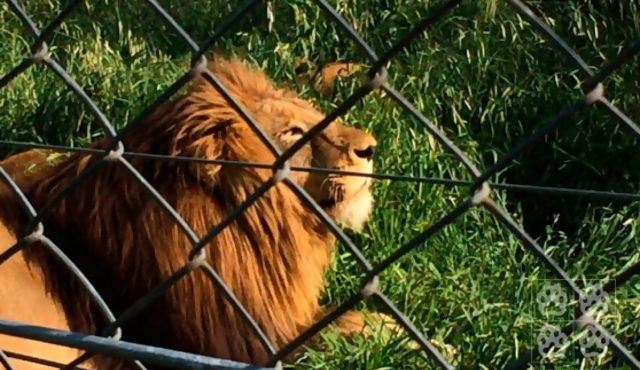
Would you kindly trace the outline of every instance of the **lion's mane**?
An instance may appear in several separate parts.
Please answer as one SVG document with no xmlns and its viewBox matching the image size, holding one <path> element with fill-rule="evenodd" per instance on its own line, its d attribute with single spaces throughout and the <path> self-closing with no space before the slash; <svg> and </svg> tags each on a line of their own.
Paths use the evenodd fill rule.
<svg viewBox="0 0 640 370">
<path fill-rule="evenodd" d="M 192 244 L 173 218 L 122 163 L 108 162 L 73 186 L 43 221 L 45 234 L 79 267 L 117 316 L 187 263 Z M 207 261 L 236 296 L 278 349 L 315 321 L 321 311 L 318 300 L 323 286 L 323 270 L 328 264 L 334 238 L 317 217 L 283 184 L 277 184 L 206 245 Z M 124 340 L 253 363 L 264 362 L 267 357 L 253 330 L 230 304 L 202 270 L 195 270 L 184 277 L 122 327 Z M 127 133 L 121 142 L 127 152 L 215 158 L 260 162 L 273 161 L 273 157 L 246 125 L 234 125 L 242 119 L 208 83 L 199 80 L 189 94 L 176 99 Z M 270 170 L 245 167 L 200 164 L 133 157 L 128 160 L 200 237 L 219 222 L 272 175 Z M 47 289 L 63 307 L 71 330 L 83 333 L 99 333 L 108 324 L 86 290 L 73 275 L 43 244 L 36 242 L 24 251 L 25 259 L 43 270 Z M 75 152 L 55 166 L 42 166 L 37 175 L 15 179 L 38 210 L 99 158 Z M 228 90 L 247 107 L 293 93 L 275 89 L 268 78 L 235 60 L 220 60 L 208 66 Z M 0 218 L 19 237 L 26 235 L 27 216 L 10 190 L 0 185 Z M 105 149 L 108 140 L 102 139 L 90 144 L 91 148 Z"/>
</svg>

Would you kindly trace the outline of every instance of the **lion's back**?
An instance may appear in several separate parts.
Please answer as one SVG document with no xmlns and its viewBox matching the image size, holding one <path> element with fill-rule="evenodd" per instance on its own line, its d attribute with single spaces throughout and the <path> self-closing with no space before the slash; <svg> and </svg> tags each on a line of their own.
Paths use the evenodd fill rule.
<svg viewBox="0 0 640 370">
<path fill-rule="evenodd" d="M 63 330 L 69 330 L 63 311 L 46 293 L 44 277 L 40 268 L 27 265 L 22 252 L 19 252 L 0 264 L 0 319 Z M 57 346 L 38 341 L 26 340 L 15 337 L 0 335 L 0 349 L 5 351 L 28 355 L 63 363 L 69 362 L 79 355 L 79 351 L 67 347 Z M 0 255 L 16 244 L 15 225 L 18 211 L 14 193 L 3 180 L 0 184 L 0 239 Z M 45 163 L 47 152 L 30 150 L 13 156 L 0 163 L 0 167 L 14 180 L 22 184 L 37 167 Z M 43 370 L 49 367 L 28 362 L 11 359 L 13 367 L 18 370 Z"/>
</svg>

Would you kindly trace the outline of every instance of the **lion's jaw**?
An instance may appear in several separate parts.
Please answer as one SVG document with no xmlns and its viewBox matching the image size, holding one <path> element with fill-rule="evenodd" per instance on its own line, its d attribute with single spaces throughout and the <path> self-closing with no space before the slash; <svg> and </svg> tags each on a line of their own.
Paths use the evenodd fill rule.
<svg viewBox="0 0 640 370">
<path fill-rule="evenodd" d="M 360 232 L 365 224 L 368 220 L 373 210 L 374 200 L 372 193 L 370 189 L 371 182 L 369 178 L 365 178 L 360 187 L 347 198 L 330 206 L 325 209 L 339 225 L 352 229 L 353 231 Z"/>
</svg>

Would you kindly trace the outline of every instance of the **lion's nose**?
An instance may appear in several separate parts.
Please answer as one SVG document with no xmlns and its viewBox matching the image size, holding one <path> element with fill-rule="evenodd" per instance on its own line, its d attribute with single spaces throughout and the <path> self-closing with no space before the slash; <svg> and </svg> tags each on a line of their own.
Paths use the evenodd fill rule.
<svg viewBox="0 0 640 370">
<path fill-rule="evenodd" d="M 375 152 L 376 146 L 374 145 L 370 145 L 363 149 L 354 149 L 354 152 L 357 157 L 364 159 L 371 159 L 373 155 Z"/>
</svg>

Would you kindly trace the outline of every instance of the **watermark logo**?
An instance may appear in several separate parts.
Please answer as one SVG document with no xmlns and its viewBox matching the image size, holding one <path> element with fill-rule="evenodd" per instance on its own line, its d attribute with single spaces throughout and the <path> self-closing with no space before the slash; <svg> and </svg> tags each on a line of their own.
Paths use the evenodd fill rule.
<svg viewBox="0 0 640 370">
<path fill-rule="evenodd" d="M 580 311 L 586 314 L 589 309 L 593 314 L 597 313 L 606 314 L 609 312 L 610 300 L 608 293 L 606 292 L 600 284 L 596 284 L 586 289 L 586 295 L 581 298 L 579 303 L 580 305 Z"/>
<path fill-rule="evenodd" d="M 554 284 L 545 284 L 542 290 L 538 292 L 536 298 L 537 300 L 539 313 L 543 315 L 560 316 L 565 314 L 568 303 L 568 297 L 559 282 Z"/>
<path fill-rule="evenodd" d="M 578 349 L 584 358 L 595 358 L 603 356 L 608 351 L 609 338 L 602 328 L 596 324 L 586 324 L 577 334 L 577 340 L 572 344 L 569 336 L 562 332 L 562 328 L 568 326 L 572 323 L 575 306 L 570 306 L 569 298 L 571 294 L 570 290 L 565 288 L 559 280 L 542 281 L 542 285 L 536 287 L 534 309 L 534 317 L 545 321 L 535 336 L 538 350 L 543 359 L 553 359 L 557 363 L 559 359 L 573 362 Z M 600 317 L 612 311 L 611 298 L 599 283 L 595 282 L 584 290 L 585 294 L 577 301 L 581 313 L 594 317 Z"/>
<path fill-rule="evenodd" d="M 607 351 L 609 342 L 609 338 L 604 334 L 600 328 L 591 324 L 585 326 L 586 332 L 581 338 L 580 336 L 579 345 L 580 351 L 584 357 L 589 358 L 593 358 L 603 356 Z"/>
<path fill-rule="evenodd" d="M 549 325 L 545 325 L 541 331 L 539 332 L 537 337 L 538 349 L 540 353 L 543 357 L 550 357 L 552 350 L 560 351 L 562 347 L 566 345 L 568 341 L 568 337 L 563 333 L 559 327 Z"/>
</svg>

